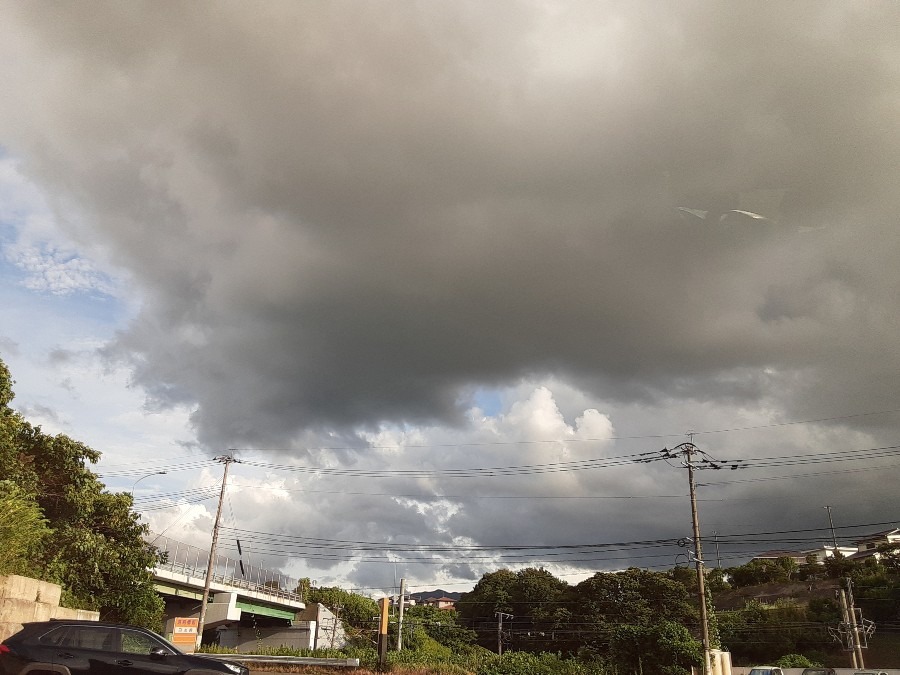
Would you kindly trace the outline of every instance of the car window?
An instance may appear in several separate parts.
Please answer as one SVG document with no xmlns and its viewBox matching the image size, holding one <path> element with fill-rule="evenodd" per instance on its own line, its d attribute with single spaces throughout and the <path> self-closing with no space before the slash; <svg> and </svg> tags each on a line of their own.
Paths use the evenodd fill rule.
<svg viewBox="0 0 900 675">
<path fill-rule="evenodd" d="M 121 634 L 122 642 L 121 651 L 125 653 L 134 654 L 148 654 L 154 649 L 163 649 L 168 653 L 172 652 L 164 643 L 145 633 L 132 630 L 122 629 Z"/>
<path fill-rule="evenodd" d="M 115 644 L 115 636 L 113 628 L 101 626 L 84 626 L 64 625 L 49 632 L 40 638 L 40 642 L 62 647 L 111 651 Z"/>
</svg>

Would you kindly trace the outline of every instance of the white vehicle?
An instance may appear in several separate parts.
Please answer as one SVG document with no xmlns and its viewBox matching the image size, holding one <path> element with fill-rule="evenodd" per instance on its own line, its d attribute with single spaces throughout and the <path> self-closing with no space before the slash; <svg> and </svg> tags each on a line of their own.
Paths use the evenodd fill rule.
<svg viewBox="0 0 900 675">
<path fill-rule="evenodd" d="M 784 675 L 783 671 L 780 667 L 774 666 L 755 666 L 750 670 L 749 675 Z"/>
</svg>

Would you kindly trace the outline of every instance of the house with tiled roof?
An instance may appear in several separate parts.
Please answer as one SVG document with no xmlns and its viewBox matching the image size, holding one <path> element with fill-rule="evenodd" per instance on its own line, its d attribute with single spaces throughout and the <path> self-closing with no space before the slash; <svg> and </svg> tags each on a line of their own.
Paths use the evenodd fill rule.
<svg viewBox="0 0 900 675">
<path fill-rule="evenodd" d="M 422 601 L 423 605 L 431 606 L 440 609 L 450 610 L 455 609 L 456 600 L 445 596 L 444 597 L 434 598 L 428 598 Z"/>
</svg>

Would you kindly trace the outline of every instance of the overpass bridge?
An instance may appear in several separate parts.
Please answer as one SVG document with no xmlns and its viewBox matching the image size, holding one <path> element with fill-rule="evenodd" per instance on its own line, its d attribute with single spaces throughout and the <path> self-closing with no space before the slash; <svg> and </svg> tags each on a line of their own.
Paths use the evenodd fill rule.
<svg viewBox="0 0 900 675">
<path fill-rule="evenodd" d="M 208 630 L 229 624 L 241 623 L 257 626 L 290 625 L 306 607 L 302 597 L 294 591 L 298 586 L 298 581 L 278 572 L 250 565 L 217 554 L 212 564 L 213 573 L 210 589 L 211 602 L 207 606 L 205 625 Z M 164 536 L 151 533 L 146 540 L 166 555 L 166 561 L 153 570 L 156 591 L 163 595 L 166 605 L 167 634 L 174 617 L 197 617 L 199 613 L 209 558 L 209 550 L 187 544 Z"/>
</svg>

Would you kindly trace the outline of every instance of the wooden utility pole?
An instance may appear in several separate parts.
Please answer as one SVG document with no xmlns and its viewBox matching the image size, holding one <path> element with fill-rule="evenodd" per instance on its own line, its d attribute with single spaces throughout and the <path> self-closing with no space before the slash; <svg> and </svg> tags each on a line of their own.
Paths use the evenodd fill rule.
<svg viewBox="0 0 900 675">
<path fill-rule="evenodd" d="M 384 668 L 387 660 L 388 640 L 388 629 L 390 598 L 384 597 L 379 601 L 380 607 L 380 615 L 378 639 L 378 661 L 380 670 Z"/>
<path fill-rule="evenodd" d="M 694 477 L 695 466 L 693 460 L 693 453 L 698 452 L 698 448 L 691 442 L 683 442 L 672 449 L 664 448 L 662 454 L 664 459 L 673 459 L 680 456 L 683 465 L 688 471 L 695 563 L 696 567 L 702 643 L 704 655 L 704 675 L 708 675 L 711 671 L 709 626 L 708 609 L 706 597 L 705 577 L 696 493 L 696 485 Z M 721 468 L 717 463 L 704 459 L 706 466 L 702 468 Z"/>
<path fill-rule="evenodd" d="M 691 506 L 696 569 L 697 575 L 703 650 L 704 650 L 704 673 L 710 673 L 710 645 L 705 584 L 705 577 L 697 504 L 693 464 L 691 458 L 692 453 L 695 448 L 692 443 L 687 443 L 685 449 L 685 461 L 688 471 Z"/>
<path fill-rule="evenodd" d="M 216 552 L 220 521 L 226 488 L 227 477 L 230 464 L 236 461 L 232 456 L 219 456 L 214 460 L 224 464 L 224 470 L 219 500 L 212 535 L 212 539 L 201 601 L 200 613 L 198 622 L 196 648 L 200 648 L 204 629 L 210 590 L 216 558 Z"/>
</svg>

